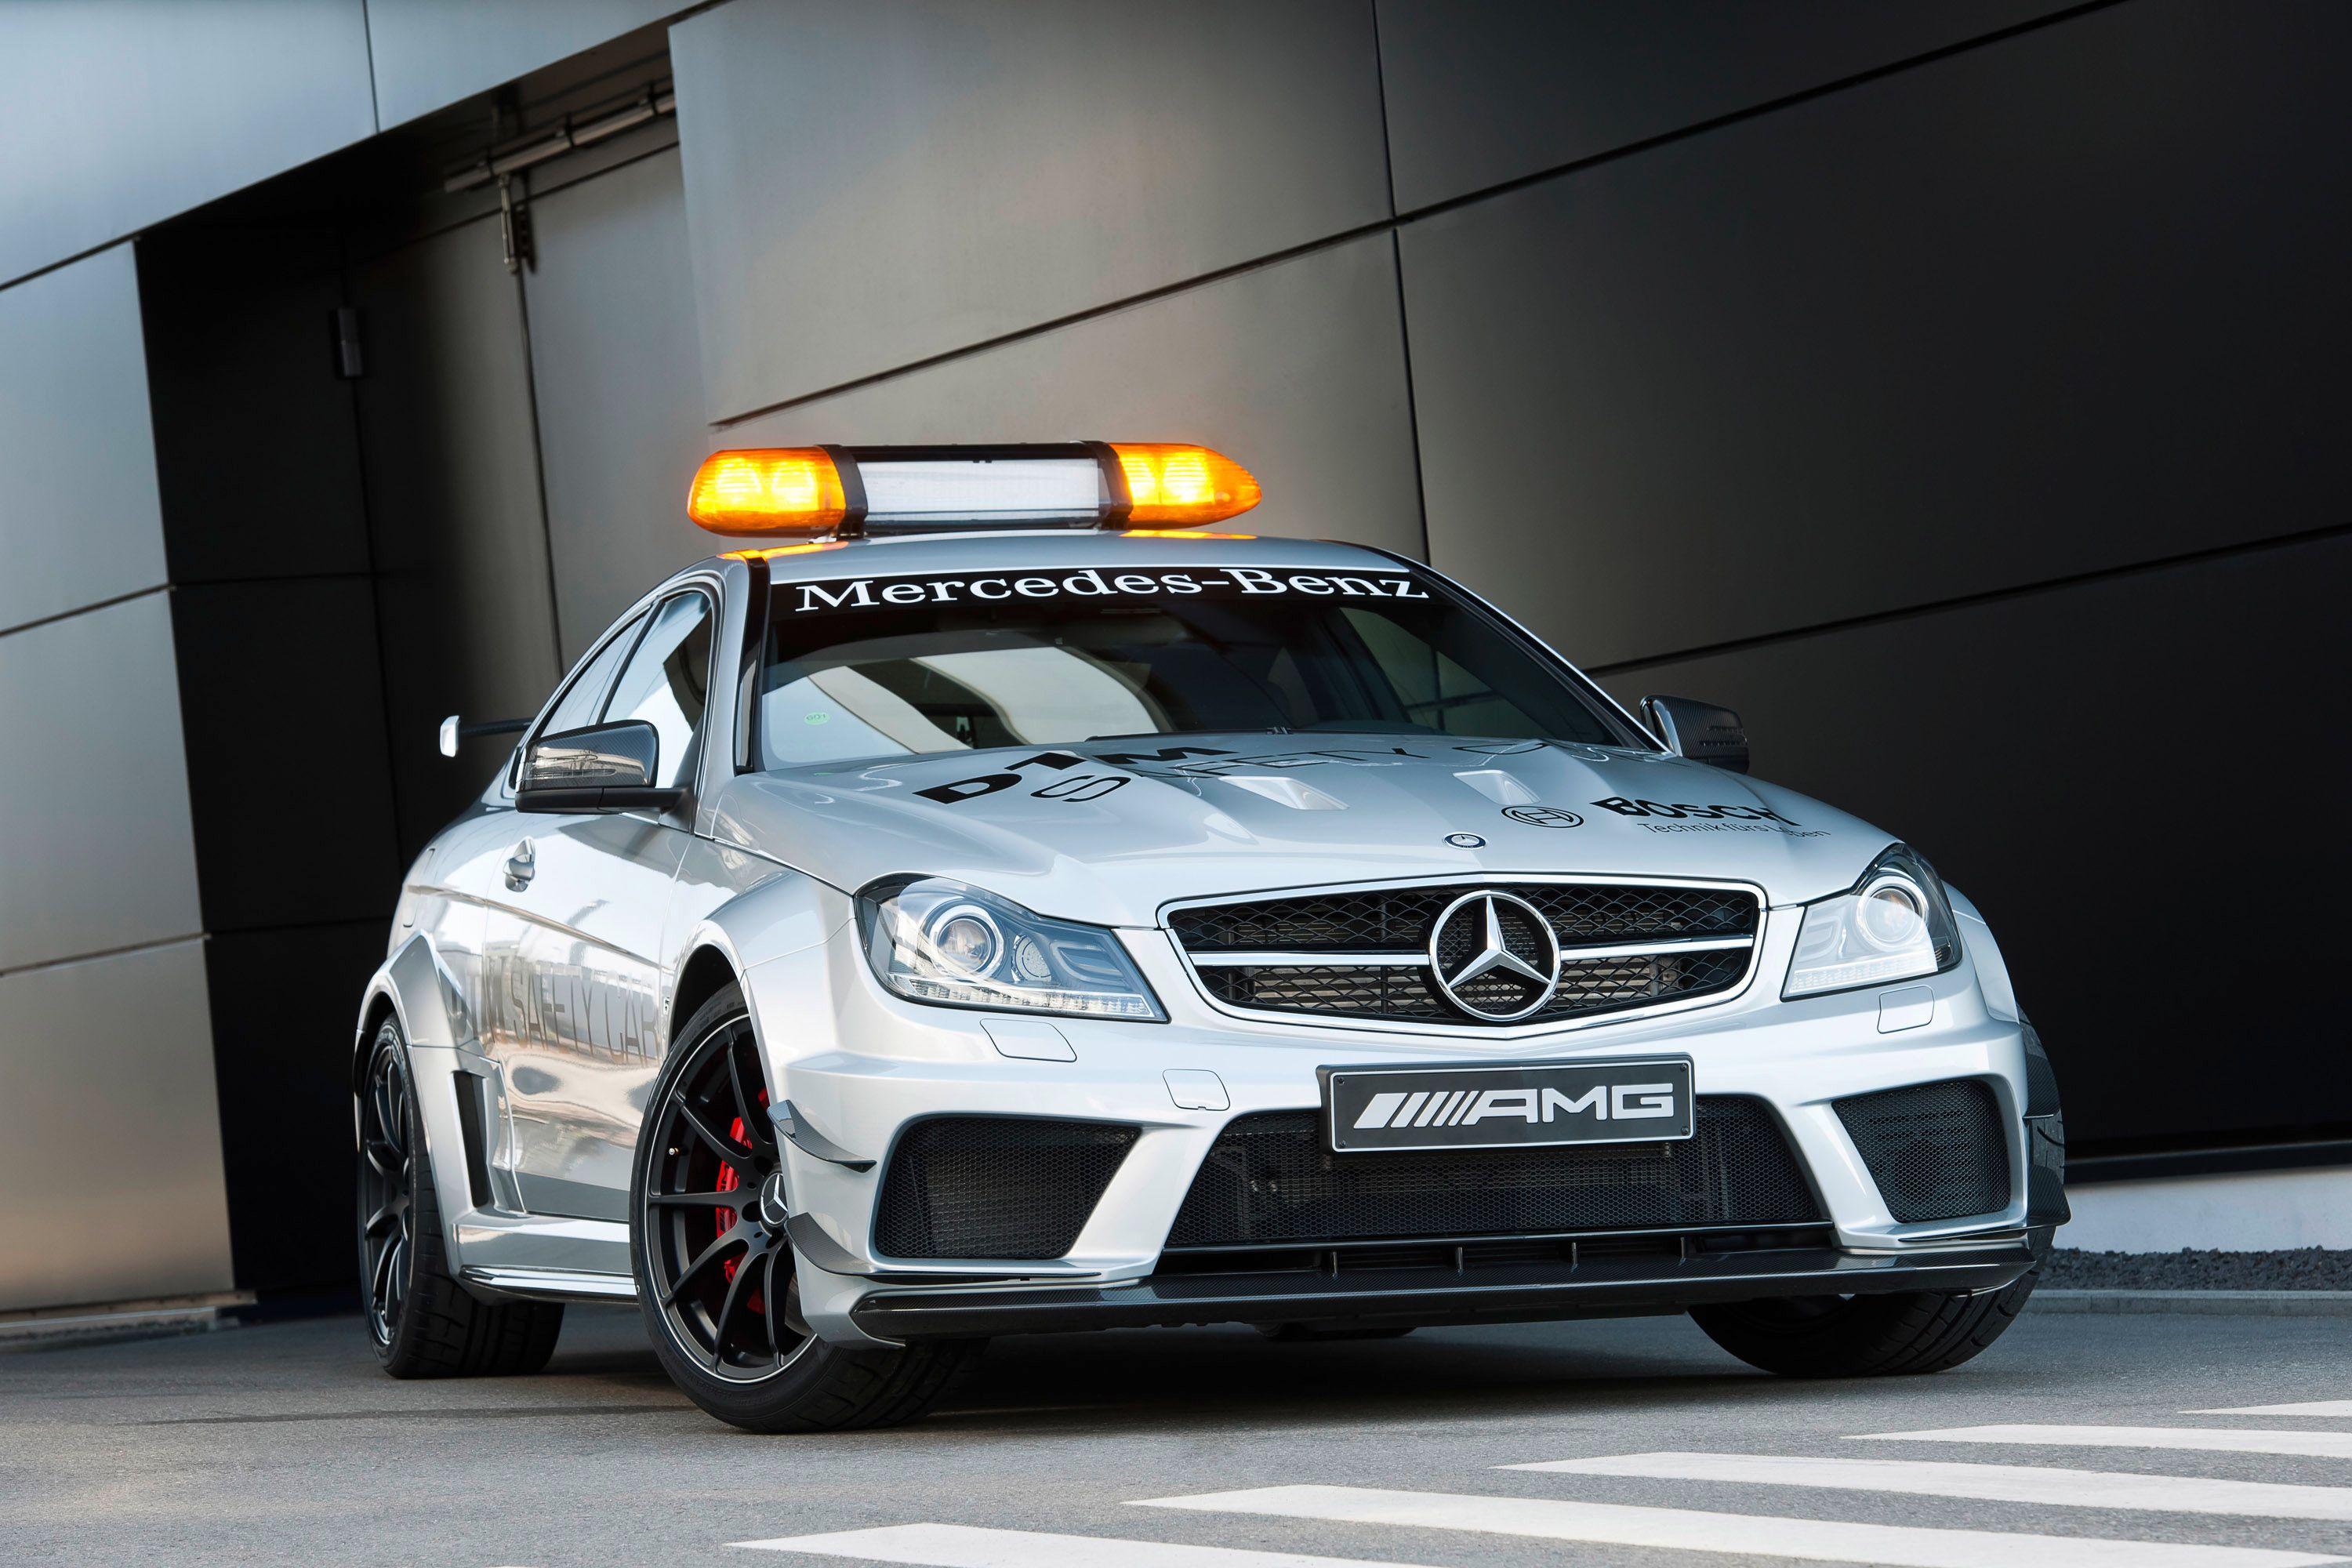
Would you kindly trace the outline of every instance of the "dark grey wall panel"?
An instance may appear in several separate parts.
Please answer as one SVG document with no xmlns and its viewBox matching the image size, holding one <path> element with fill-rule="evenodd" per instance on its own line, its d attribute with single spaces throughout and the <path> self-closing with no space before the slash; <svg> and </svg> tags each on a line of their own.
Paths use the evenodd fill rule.
<svg viewBox="0 0 2352 1568">
<path fill-rule="evenodd" d="M 173 226 L 137 241 L 154 437 L 171 579 L 176 584 L 223 579 L 368 573 L 370 561 L 351 383 L 338 377 L 333 321 L 342 299 L 341 244 L 331 228 L 253 224 L 217 228 Z"/>
<path fill-rule="evenodd" d="M 476 221 L 353 269 L 353 289 L 368 318 L 372 368 L 358 388 L 371 532 L 377 571 L 390 739 L 404 856 L 412 854 L 481 787 L 509 745 L 478 741 L 454 763 L 440 757 L 433 743 L 437 721 L 452 710 L 484 719 L 533 714 L 557 679 L 555 639 L 520 287 L 504 268 L 497 222 Z"/>
<path fill-rule="evenodd" d="M 391 914 L 400 877 L 372 584 L 364 575 L 180 586 L 171 595 L 205 929 L 212 932 Z M 410 738 L 414 749 L 440 763 L 429 727 Z"/>
<path fill-rule="evenodd" d="M 201 929 L 187 778 L 168 596 L 160 591 L 0 637 L 0 971 L 194 934 Z"/>
<path fill-rule="evenodd" d="M 721 445 L 1093 438 L 1200 441 L 1234 457 L 1260 479 L 1267 499 L 1233 526 L 1255 531 L 1355 540 L 1419 555 L 1422 541 L 1390 237 L 1379 234 L 771 416 L 719 433 Z"/>
<path fill-rule="evenodd" d="M 1608 663 L 2347 520 L 2352 497 L 2340 453 L 2352 416 L 2352 297 L 2340 274 L 2352 243 L 2351 7 L 2315 3 L 2228 7 L 2142 0 L 2087 15 L 1407 226 L 1402 255 L 1433 560 L 1486 588 L 1580 659 Z"/>
<path fill-rule="evenodd" d="M 1878 0 L 1808 0 L 1759 5 L 1748 0 L 1651 0 L 1645 4 L 1564 4 L 1558 0 L 1485 0 L 1474 8 L 1452 0 L 1378 0 L 1377 12 L 1396 202 L 1405 211 L 1807 90 L 2058 10 L 2069 0 L 1940 0 L 1935 5 L 1886 5 Z"/>
<path fill-rule="evenodd" d="M 0 5 L 0 281 L 19 277 L 369 136 L 376 131 L 362 0 L 76 0 Z"/>
<path fill-rule="evenodd" d="M 190 942 L 0 976 L 0 1310 L 225 1291 L 232 1282 L 202 942 Z M 349 1131 L 343 1131 L 337 1173 L 351 1165 Z"/>
<path fill-rule="evenodd" d="M 2345 1072 L 2339 1003 L 2299 948 L 2300 931 L 2305 899 L 2272 889 L 2315 889 L 2322 911 L 2352 874 L 2352 845 L 2335 825 L 2352 752 L 2339 725 L 2311 722 L 2314 698 L 2352 685 L 2352 647 L 2342 635 L 2342 584 L 2352 580 L 2352 541 L 2342 537 L 2120 576 L 1630 672 L 1606 681 L 1622 700 L 1654 692 L 1717 699 L 1748 720 L 1759 774 L 1848 808 L 1918 847 L 1984 910 L 2057 1065 L 2074 1140 L 2108 1144 L 2352 1129 L 2352 1076 Z"/>
<path fill-rule="evenodd" d="M 365 982 L 384 957 L 388 920 L 215 935 L 204 945 L 231 1246 L 237 1286 L 263 1292 L 352 1289 L 353 1266 L 350 1227 L 354 1201 L 349 1043 Z"/>
<path fill-rule="evenodd" d="M 685 8 L 671 0 L 365 0 L 379 118 L 386 129 L 480 92 Z"/>
<path fill-rule="evenodd" d="M 165 567 L 135 264 L 125 245 L 0 291 L 0 631 L 163 583 Z"/>
<path fill-rule="evenodd" d="M 711 552 L 712 542 L 684 513 L 688 481 L 709 447 L 708 431 L 697 415 L 699 389 L 692 289 L 678 153 L 673 149 L 539 199 L 532 208 L 541 263 L 527 279 L 539 420 L 557 595 L 566 659 L 576 658 L 629 603 L 668 574 Z"/>
<path fill-rule="evenodd" d="M 1371 17 L 1362 0 L 1208 0 L 1179 10 L 1073 0 L 736 0 L 672 29 L 709 416 L 725 418 L 1238 263 L 1385 216 L 1388 205 Z"/>
</svg>

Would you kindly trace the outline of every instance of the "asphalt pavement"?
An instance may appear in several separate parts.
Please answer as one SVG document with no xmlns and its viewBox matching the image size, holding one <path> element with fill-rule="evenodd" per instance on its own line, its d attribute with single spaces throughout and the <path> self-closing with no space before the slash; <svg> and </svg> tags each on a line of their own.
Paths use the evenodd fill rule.
<svg viewBox="0 0 2352 1568">
<path fill-rule="evenodd" d="M 198 1336 L 0 1354 L 0 1561 L 10 1564 L 435 1563 L 455 1568 L 905 1563 L 955 1568 L 1305 1568 L 1307 1563 L 1704 1565 L 1798 1561 L 2240 1568 L 2352 1558 L 2352 1333 L 2342 1318 L 2029 1315 L 1977 1363 L 1938 1376 L 1842 1383 L 1781 1381 L 1746 1370 L 1679 1318 L 1423 1331 L 1402 1341 L 1291 1345 L 1243 1331 L 1139 1331 L 1002 1342 L 938 1413 L 892 1432 L 757 1438 L 718 1426 L 677 1396 L 655 1366 L 634 1311 L 573 1309 L 553 1366 L 533 1378 L 399 1384 L 382 1376 L 352 1318 L 236 1328 Z"/>
</svg>

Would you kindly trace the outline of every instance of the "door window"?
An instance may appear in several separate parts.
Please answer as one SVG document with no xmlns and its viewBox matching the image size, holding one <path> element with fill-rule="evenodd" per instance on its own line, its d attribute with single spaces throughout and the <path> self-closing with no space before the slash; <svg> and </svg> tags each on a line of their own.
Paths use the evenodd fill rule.
<svg viewBox="0 0 2352 1568">
<path fill-rule="evenodd" d="M 655 611 L 647 629 L 615 681 L 602 722 L 637 721 L 653 724 L 659 737 L 656 787 L 677 788 L 688 778 L 708 691 L 712 635 L 711 602 L 700 593 L 686 593 L 666 599 Z"/>
</svg>

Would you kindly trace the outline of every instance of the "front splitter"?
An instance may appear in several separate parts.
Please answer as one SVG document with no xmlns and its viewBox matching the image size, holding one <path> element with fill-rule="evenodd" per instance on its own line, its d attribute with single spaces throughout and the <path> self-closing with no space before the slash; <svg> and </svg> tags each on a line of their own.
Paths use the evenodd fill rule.
<svg viewBox="0 0 2352 1568">
<path fill-rule="evenodd" d="M 2033 1267 L 2033 1253 L 2021 1243 L 1916 1258 L 1854 1255 L 1832 1248 L 1789 1249 L 1665 1264 L 1647 1260 L 1591 1260 L 1583 1263 L 1350 1270 L 1342 1278 L 1306 1270 L 1263 1274 L 1157 1276 L 1117 1284 L 1034 1289 L 885 1291 L 867 1296 L 849 1312 L 857 1328 L 881 1341 L 903 1341 L 1140 1327 L 1345 1321 L 1370 1326 L 1423 1326 L 1675 1313 L 1698 1305 L 1775 1298 L 1921 1292 L 1963 1293 L 2003 1289 Z"/>
</svg>

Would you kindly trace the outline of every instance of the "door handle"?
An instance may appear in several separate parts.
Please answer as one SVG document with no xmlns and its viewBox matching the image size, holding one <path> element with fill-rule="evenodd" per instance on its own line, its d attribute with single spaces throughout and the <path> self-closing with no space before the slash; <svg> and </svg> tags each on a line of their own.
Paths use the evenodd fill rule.
<svg viewBox="0 0 2352 1568">
<path fill-rule="evenodd" d="M 508 890 L 521 891 L 535 876 L 535 859 L 530 841 L 527 839 L 519 844 L 505 863 L 505 879 Z"/>
</svg>

